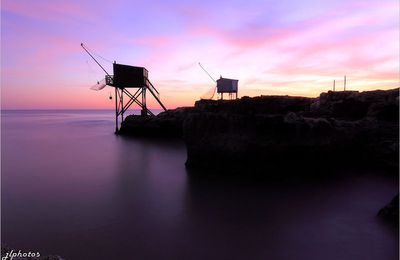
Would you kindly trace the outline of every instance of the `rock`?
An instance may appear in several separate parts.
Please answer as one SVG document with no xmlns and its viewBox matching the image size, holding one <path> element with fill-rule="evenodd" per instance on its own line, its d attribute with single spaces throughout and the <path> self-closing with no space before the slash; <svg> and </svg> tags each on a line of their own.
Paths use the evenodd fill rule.
<svg viewBox="0 0 400 260">
<path fill-rule="evenodd" d="M 126 118 L 122 124 L 119 134 L 124 135 L 144 136 L 153 137 L 182 137 L 183 129 L 182 130 L 184 120 L 187 116 L 194 108 L 178 108 L 173 110 L 168 110 L 159 114 L 155 117 L 144 117 L 136 115 L 131 115 Z"/>
<path fill-rule="evenodd" d="M 216 103 L 209 101 L 196 103 L 196 107 L 201 107 L 201 113 L 192 114 L 184 123 L 184 137 L 187 147 L 188 156 L 186 164 L 188 168 L 200 168 L 218 171 L 253 171 L 268 172 L 268 168 L 297 168 L 301 166 L 310 168 L 323 167 L 344 164 L 374 164 L 396 168 L 398 164 L 398 119 L 394 120 L 398 106 L 396 102 L 398 90 L 389 91 L 359 92 L 352 91 L 323 93 L 318 99 L 312 99 L 282 96 L 247 98 L 243 100 Z"/>
<path fill-rule="evenodd" d="M 382 120 L 388 120 L 397 121 L 399 116 L 398 105 L 399 89 L 385 90 L 381 90 L 361 92 L 355 91 L 345 91 L 335 92 L 329 91 L 326 93 L 322 93 L 318 99 L 311 106 L 311 111 L 315 113 L 315 116 L 325 116 L 350 120 L 358 120 L 366 117 L 370 117 Z"/>
<path fill-rule="evenodd" d="M 378 216 L 379 216 L 384 219 L 398 225 L 399 223 L 399 195 L 398 193 L 391 201 L 391 202 L 384 207 L 380 210 L 379 209 Z"/>
<path fill-rule="evenodd" d="M 302 166 L 310 170 L 344 164 L 385 167 L 397 169 L 399 150 L 399 103 L 399 89 L 362 92 L 352 91 L 323 93 L 317 98 L 278 96 L 245 97 L 235 100 L 201 100 L 196 102 L 194 107 L 169 110 L 153 118 L 127 117 L 121 128 L 121 134 L 173 137 L 182 137 L 186 143 L 187 155 L 186 166 L 191 169 L 204 169 L 217 171 L 266 172 L 272 167 L 283 169 L 284 167 L 295 168 Z"/>
</svg>

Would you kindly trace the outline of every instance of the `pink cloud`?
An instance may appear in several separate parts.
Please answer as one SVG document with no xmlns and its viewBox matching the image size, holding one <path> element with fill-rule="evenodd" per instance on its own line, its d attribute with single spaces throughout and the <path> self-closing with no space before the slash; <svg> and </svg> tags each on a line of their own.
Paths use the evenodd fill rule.
<svg viewBox="0 0 400 260">
<path fill-rule="evenodd" d="M 308 15 L 294 23 L 278 22 L 253 16 L 258 10 L 215 9 L 211 10 L 204 4 L 157 5 L 157 15 L 169 14 L 161 20 L 171 21 L 171 27 L 143 16 L 138 20 L 149 22 L 149 27 L 157 29 L 157 33 L 143 28 L 135 22 L 129 25 L 130 17 L 114 17 L 108 21 L 104 14 L 111 13 L 114 8 L 127 8 L 122 4 L 98 5 L 94 2 L 50 1 L 6 1 L 2 1 L 2 12 L 9 16 L 2 25 L 9 33 L 2 39 L 2 73 L 6 96 L 15 99 L 20 96 L 29 99 L 29 92 L 35 99 L 35 105 L 51 100 L 52 105 L 54 98 L 72 106 L 74 102 L 86 105 L 84 99 L 76 98 L 68 86 L 79 86 L 82 97 L 98 98 L 94 92 L 85 92 L 92 82 L 102 75 L 101 71 L 94 77 L 86 78 L 87 61 L 92 62 L 79 46 L 82 40 L 92 49 L 106 57 L 118 55 L 150 69 L 150 76 L 164 97 L 163 101 L 171 105 L 188 104 L 205 92 L 211 83 L 197 65 L 198 61 L 204 62 L 207 68 L 213 73 L 229 74 L 240 79 L 241 93 L 254 95 L 272 93 L 313 95 L 329 86 L 332 79 L 347 74 L 351 78 L 369 86 L 377 86 L 379 81 L 392 86 L 392 81 L 398 78 L 398 36 L 398 25 L 393 23 L 394 10 L 398 9 L 397 3 L 356 1 L 356 4 L 346 2 L 316 16 Z M 57 88 L 57 95 L 51 96 L 35 94 L 49 91 Z M 96 99 L 92 104 L 108 106 L 108 103 Z M 262 9 L 262 15 L 268 12 Z M 12 89 L 18 88 L 19 92 Z"/>
<path fill-rule="evenodd" d="M 164 46 L 168 44 L 172 44 L 176 42 L 177 41 L 177 37 L 165 36 L 144 36 L 140 37 L 136 37 L 129 42 L 131 42 L 135 44 L 137 44 L 154 47 Z"/>
<path fill-rule="evenodd" d="M 10 12 L 27 17 L 35 19 L 53 22 L 69 22 L 79 20 L 93 20 L 94 17 L 92 16 L 90 11 L 84 7 L 81 3 L 75 3 L 68 1 L 56 1 L 58 2 L 50 1 L 2 1 L 1 9 Z"/>
</svg>

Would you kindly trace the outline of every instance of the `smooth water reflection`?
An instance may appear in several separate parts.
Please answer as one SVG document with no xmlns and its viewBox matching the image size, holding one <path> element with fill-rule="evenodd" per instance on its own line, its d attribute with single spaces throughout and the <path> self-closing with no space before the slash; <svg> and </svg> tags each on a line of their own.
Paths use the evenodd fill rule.
<svg viewBox="0 0 400 260">
<path fill-rule="evenodd" d="M 113 134 L 113 114 L 109 111 L 2 111 L 2 241 L 14 248 L 39 251 L 43 254 L 57 254 L 67 259 L 398 259 L 398 232 L 375 217 L 377 210 L 391 199 L 398 189 L 396 178 L 373 174 L 353 175 L 315 181 L 268 181 L 218 178 L 210 177 L 188 177 L 184 165 L 186 154 L 184 144 L 179 142 L 165 142 L 124 138 Z"/>
</svg>

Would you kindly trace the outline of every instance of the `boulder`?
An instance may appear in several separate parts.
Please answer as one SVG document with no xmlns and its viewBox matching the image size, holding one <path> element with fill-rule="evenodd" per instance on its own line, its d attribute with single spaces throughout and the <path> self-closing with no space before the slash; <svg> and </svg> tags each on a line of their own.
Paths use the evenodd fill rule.
<svg viewBox="0 0 400 260">
<path fill-rule="evenodd" d="M 389 203 L 378 212 L 378 216 L 390 222 L 398 225 L 399 223 L 399 194 L 397 194 Z"/>
</svg>

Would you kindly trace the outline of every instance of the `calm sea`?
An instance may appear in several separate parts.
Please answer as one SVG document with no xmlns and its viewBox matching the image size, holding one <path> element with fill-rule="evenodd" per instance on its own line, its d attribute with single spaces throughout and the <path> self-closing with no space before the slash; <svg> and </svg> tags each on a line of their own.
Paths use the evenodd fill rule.
<svg viewBox="0 0 400 260">
<path fill-rule="evenodd" d="M 377 211 L 397 194 L 398 178 L 383 176 L 375 172 L 364 172 L 360 174 L 343 174 L 339 177 L 312 181 L 269 181 L 207 177 L 190 177 L 185 170 L 186 151 L 183 143 L 132 139 L 114 135 L 114 120 L 112 111 L 96 111 L 2 111 L 1 144 L 1 242 L 15 249 L 42 253 L 41 255 L 59 255 L 68 260 L 91 259 L 200 259 L 239 259 L 243 260 L 260 259 L 350 259 L 377 260 L 398 259 L 398 230 L 376 218 Z"/>
</svg>

